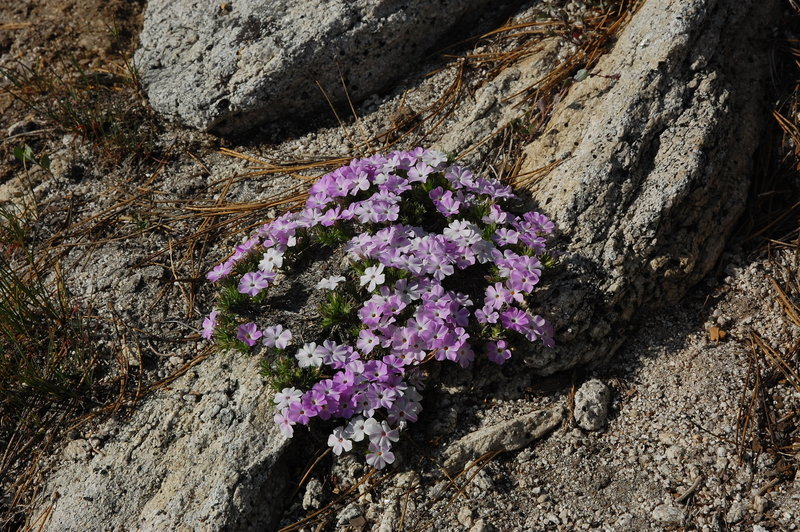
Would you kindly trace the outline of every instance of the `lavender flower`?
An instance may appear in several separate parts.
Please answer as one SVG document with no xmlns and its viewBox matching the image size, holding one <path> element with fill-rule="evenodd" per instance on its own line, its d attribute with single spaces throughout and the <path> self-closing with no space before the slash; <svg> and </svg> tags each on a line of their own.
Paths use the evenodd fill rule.
<svg viewBox="0 0 800 532">
<path fill-rule="evenodd" d="M 241 325 L 237 328 L 236 337 L 248 346 L 252 347 L 252 346 L 256 345 L 258 339 L 262 337 L 262 332 L 258 329 L 256 323 L 251 322 Z"/>
<path fill-rule="evenodd" d="M 233 337 L 247 347 L 263 344 L 277 361 L 264 363 L 279 391 L 273 398 L 279 412 L 274 418 L 284 435 L 292 436 L 295 425 L 305 425 L 315 418 L 323 420 L 343 419 L 346 423 L 333 429 L 327 442 L 336 455 L 352 450 L 353 443 L 368 440 L 367 464 L 380 469 L 396 461 L 391 445 L 399 440 L 399 432 L 418 419 L 424 380 L 420 365 L 431 357 L 468 367 L 480 355 L 497 364 L 507 363 L 514 349 L 534 341 L 553 346 L 554 329 L 543 317 L 530 313 L 531 295 L 540 281 L 546 249 L 546 237 L 555 227 L 543 214 L 532 212 L 515 214 L 505 201 L 516 198 L 509 186 L 448 163 L 440 152 L 418 148 L 354 161 L 320 178 L 312 185 L 304 209 L 282 215 L 258 228 L 255 234 L 234 249 L 233 255 L 206 274 L 210 282 L 225 280 L 236 270 L 242 278 L 224 281 L 220 305 L 203 320 L 202 337 L 222 343 Z M 319 234 L 355 234 L 344 246 L 347 257 L 363 269 L 361 274 L 348 274 L 366 290 L 355 290 L 345 275 L 334 274 L 320 280 L 315 289 L 330 291 L 324 323 L 333 324 L 343 317 L 359 319 L 360 326 L 337 329 L 340 339 L 304 337 L 298 350 L 289 352 L 293 334 L 280 323 L 260 330 L 254 321 L 243 324 L 234 304 L 268 290 L 297 242 L 316 238 L 315 228 L 326 228 Z M 242 272 L 244 264 L 255 264 L 254 256 L 261 252 L 257 269 Z"/>
</svg>

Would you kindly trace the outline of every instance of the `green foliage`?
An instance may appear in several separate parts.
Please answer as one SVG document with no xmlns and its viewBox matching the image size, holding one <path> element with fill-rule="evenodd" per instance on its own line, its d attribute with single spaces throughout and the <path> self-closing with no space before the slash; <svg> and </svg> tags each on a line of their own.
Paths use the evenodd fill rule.
<svg viewBox="0 0 800 532">
<path fill-rule="evenodd" d="M 247 308 L 250 304 L 250 298 L 238 291 L 237 285 L 232 278 L 228 278 L 222 285 L 217 298 L 219 308 L 225 311 L 224 314 L 241 312 Z"/>
<path fill-rule="evenodd" d="M 313 228 L 314 237 L 316 238 L 317 242 L 323 246 L 333 248 L 349 240 L 353 236 L 349 230 L 340 223 L 338 223 L 330 227 L 317 226 Z"/>
<path fill-rule="evenodd" d="M 431 216 L 431 212 L 436 212 L 435 207 L 428 194 L 434 187 L 429 190 L 425 190 L 425 186 L 421 187 L 416 187 L 410 191 L 405 199 L 400 205 L 400 209 L 398 221 L 404 225 L 423 227 L 426 231 L 433 232 L 439 232 L 444 226 L 444 218 L 437 216 Z"/>
<path fill-rule="evenodd" d="M 282 350 L 273 348 L 261 362 L 261 375 L 265 377 L 267 383 L 273 390 L 278 391 L 288 387 L 306 388 L 310 386 L 319 379 L 320 373 L 319 369 L 315 368 L 299 368 L 295 362 L 294 357 L 285 355 Z"/>
<path fill-rule="evenodd" d="M 326 301 L 322 303 L 320 307 L 321 323 L 322 328 L 326 330 L 331 330 L 335 328 L 347 326 L 354 318 L 353 307 L 350 301 L 344 296 L 337 291 L 334 291 L 329 293 Z"/>
<path fill-rule="evenodd" d="M 543 254 L 538 257 L 544 268 L 551 268 L 555 267 L 558 261 L 555 257 L 548 253 Z"/>
<path fill-rule="evenodd" d="M 27 144 L 15 147 L 13 152 L 16 159 L 23 163 L 24 165 L 33 164 L 38 166 L 47 171 L 49 171 L 51 161 L 48 155 L 37 158 L 34 154 L 33 149 Z"/>
</svg>

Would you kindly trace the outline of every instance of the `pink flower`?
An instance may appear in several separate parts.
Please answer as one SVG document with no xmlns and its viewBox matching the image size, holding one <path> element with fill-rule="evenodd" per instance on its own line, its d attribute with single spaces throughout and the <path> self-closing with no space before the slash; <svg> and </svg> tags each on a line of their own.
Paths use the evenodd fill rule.
<svg viewBox="0 0 800 532">
<path fill-rule="evenodd" d="M 225 277 L 231 273 L 233 269 L 233 262 L 227 261 L 223 263 L 216 266 L 210 271 L 207 273 L 206 277 L 209 281 L 214 282 L 218 281 L 220 279 Z"/>
<path fill-rule="evenodd" d="M 258 271 L 247 273 L 242 277 L 238 286 L 238 291 L 243 294 L 255 296 L 269 286 L 270 282 L 275 278 L 276 274 L 273 272 L 267 272 Z"/>
<path fill-rule="evenodd" d="M 238 326 L 236 332 L 236 337 L 247 345 L 252 347 L 252 346 L 256 345 L 258 339 L 261 338 L 263 333 L 258 329 L 256 323 L 251 322 Z"/>
<path fill-rule="evenodd" d="M 213 332 L 217 325 L 217 319 L 218 311 L 214 310 L 203 320 L 203 326 L 202 337 L 207 340 L 211 340 Z"/>
</svg>

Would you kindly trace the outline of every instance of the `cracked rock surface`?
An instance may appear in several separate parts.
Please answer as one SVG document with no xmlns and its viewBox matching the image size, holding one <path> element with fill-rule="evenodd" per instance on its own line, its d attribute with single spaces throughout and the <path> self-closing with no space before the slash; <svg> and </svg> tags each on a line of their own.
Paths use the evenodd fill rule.
<svg viewBox="0 0 800 532">
<path fill-rule="evenodd" d="M 776 2 L 748 1 L 671 0 L 645 3 L 625 28 L 611 52 L 602 59 L 589 77 L 573 86 L 550 121 L 549 129 L 524 150 L 527 157 L 523 172 L 554 164 L 558 165 L 531 187 L 532 203 L 552 217 L 564 235 L 567 250 L 562 259 L 563 268 L 540 298 L 557 324 L 560 344 L 553 350 L 540 350 L 527 361 L 543 374 L 591 362 L 601 362 L 617 349 L 626 333 L 625 326 L 640 308 L 676 301 L 714 265 L 744 207 L 752 161 L 768 113 L 763 106 L 769 64 L 759 40 L 775 19 Z"/>
</svg>

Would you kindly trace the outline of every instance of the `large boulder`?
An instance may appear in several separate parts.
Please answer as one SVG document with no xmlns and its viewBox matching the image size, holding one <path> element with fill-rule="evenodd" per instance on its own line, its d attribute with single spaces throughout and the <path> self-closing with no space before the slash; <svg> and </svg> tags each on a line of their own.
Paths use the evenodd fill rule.
<svg viewBox="0 0 800 532">
<path fill-rule="evenodd" d="M 135 56 L 135 63 L 141 74 L 141 79 L 154 109 L 191 127 L 230 134 L 270 121 L 305 115 L 328 106 L 320 88 L 335 102 L 346 102 L 343 82 L 351 99 L 358 100 L 385 88 L 394 80 L 412 70 L 433 45 L 467 16 L 473 16 L 489 5 L 496 16 L 502 14 L 494 2 L 487 0 L 412 0 L 401 2 L 386 0 L 241 0 L 225 3 L 190 0 L 150 0 L 146 9 L 140 47 Z"/>
<path fill-rule="evenodd" d="M 584 80 L 574 84 L 551 118 L 549 130 L 527 147 L 522 175 L 553 164 L 557 166 L 529 187 L 534 205 L 551 216 L 564 236 L 560 271 L 554 274 L 542 295 L 543 312 L 557 324 L 557 349 L 541 349 L 526 360 L 544 374 L 586 363 L 603 361 L 622 343 L 627 329 L 642 310 L 678 300 L 714 266 L 744 208 L 755 154 L 769 111 L 765 108 L 769 67 L 765 39 L 778 6 L 774 0 L 665 0 L 646 2 L 623 31 L 617 43 Z"/>
<path fill-rule="evenodd" d="M 273 528 L 285 501 L 283 494 L 288 482 L 286 454 L 290 443 L 273 421 L 271 391 L 260 381 L 257 358 L 220 354 L 205 361 L 162 391 L 155 392 L 129 416 L 103 424 L 95 435 L 70 441 L 62 455 L 63 462 L 49 478 L 47 486 L 48 499 L 41 503 L 34 517 L 35 528 L 53 531 L 124 530 L 267 530 Z"/>
</svg>

